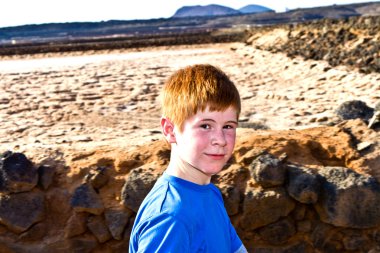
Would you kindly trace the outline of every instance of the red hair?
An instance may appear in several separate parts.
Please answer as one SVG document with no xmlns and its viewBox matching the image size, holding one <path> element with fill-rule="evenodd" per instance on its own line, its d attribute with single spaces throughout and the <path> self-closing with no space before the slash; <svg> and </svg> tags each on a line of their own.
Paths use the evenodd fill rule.
<svg viewBox="0 0 380 253">
<path fill-rule="evenodd" d="M 226 74 L 218 68 L 208 64 L 199 64 L 180 69 L 170 76 L 163 89 L 162 96 L 162 110 L 163 116 L 168 118 L 182 130 L 184 121 L 197 113 L 199 110 L 204 111 L 208 105 L 211 111 L 223 111 L 232 106 L 237 112 L 237 117 L 240 113 L 241 109 L 240 95 L 236 87 Z"/>
</svg>

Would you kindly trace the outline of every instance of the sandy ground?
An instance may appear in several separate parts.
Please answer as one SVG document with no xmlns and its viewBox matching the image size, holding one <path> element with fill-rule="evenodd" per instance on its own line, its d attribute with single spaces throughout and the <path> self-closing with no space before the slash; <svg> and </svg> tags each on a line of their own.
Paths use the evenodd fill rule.
<svg viewBox="0 0 380 253">
<path fill-rule="evenodd" d="M 380 100 L 380 74 L 365 75 L 342 66 L 330 69 L 326 62 L 304 61 L 300 58 L 290 59 L 282 54 L 273 54 L 239 43 L 218 44 L 149 48 L 142 50 L 125 50 L 64 54 L 51 54 L 28 57 L 3 58 L 0 62 L 0 150 L 10 150 L 33 153 L 59 149 L 92 149 L 98 146 L 114 146 L 127 148 L 161 138 L 159 126 L 160 111 L 159 104 L 159 92 L 167 77 L 177 69 L 191 64 L 202 63 L 214 64 L 224 70 L 236 84 L 241 94 L 242 102 L 241 126 L 264 125 L 271 129 L 287 129 L 306 128 L 332 122 L 335 117 L 334 110 L 342 103 L 349 100 L 362 100 L 372 107 Z"/>
</svg>

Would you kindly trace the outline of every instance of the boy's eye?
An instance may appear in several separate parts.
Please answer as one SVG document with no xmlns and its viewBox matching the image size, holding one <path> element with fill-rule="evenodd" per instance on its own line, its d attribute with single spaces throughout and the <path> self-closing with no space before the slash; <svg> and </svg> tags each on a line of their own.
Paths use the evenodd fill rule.
<svg viewBox="0 0 380 253">
<path fill-rule="evenodd" d="M 210 125 L 208 124 L 203 124 L 199 126 L 202 128 L 205 129 L 210 129 Z"/>
<path fill-rule="evenodd" d="M 229 129 L 233 129 L 236 127 L 233 125 L 226 125 L 222 128 Z"/>
</svg>

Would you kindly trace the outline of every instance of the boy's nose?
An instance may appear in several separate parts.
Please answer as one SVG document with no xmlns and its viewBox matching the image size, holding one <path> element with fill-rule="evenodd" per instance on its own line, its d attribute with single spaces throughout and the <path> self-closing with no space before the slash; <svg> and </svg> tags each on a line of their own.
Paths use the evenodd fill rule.
<svg viewBox="0 0 380 253">
<path fill-rule="evenodd" d="M 215 131 L 214 136 L 213 134 L 212 145 L 216 145 L 225 146 L 226 144 L 226 140 L 225 135 L 223 131 L 224 130 L 219 130 L 221 131 Z"/>
</svg>

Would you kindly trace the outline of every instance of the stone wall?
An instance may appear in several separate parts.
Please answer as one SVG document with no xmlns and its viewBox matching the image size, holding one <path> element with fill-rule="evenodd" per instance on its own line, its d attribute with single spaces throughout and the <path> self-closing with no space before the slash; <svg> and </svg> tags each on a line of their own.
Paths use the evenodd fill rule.
<svg viewBox="0 0 380 253">
<path fill-rule="evenodd" d="M 368 17 L 353 17 L 345 19 L 326 19 L 296 24 L 271 26 L 267 27 L 255 27 L 249 31 L 250 37 L 246 42 L 260 49 L 268 50 L 275 53 L 280 52 L 284 52 L 290 57 L 302 56 L 304 59 L 323 60 L 328 61 L 331 66 L 346 65 L 358 68 L 362 73 L 380 72 L 380 16 L 370 16 Z"/>
<path fill-rule="evenodd" d="M 238 140 L 233 158 L 223 171 L 213 178 L 213 182 L 221 189 L 227 210 L 240 236 L 250 252 L 380 252 L 380 188 L 378 171 L 380 171 L 380 139 L 379 126 L 369 130 L 366 122 L 357 119 L 345 121 L 337 126 L 313 128 L 304 130 L 262 131 L 249 131 L 245 129 Z M 167 165 L 170 152 L 163 141 L 154 141 L 133 150 L 99 149 L 92 151 L 72 153 L 68 159 L 57 158 L 37 163 L 23 154 L 15 152 L 5 152 L 0 158 L 0 252 L 128 252 L 128 240 L 136 212 L 142 200 Z"/>
</svg>

